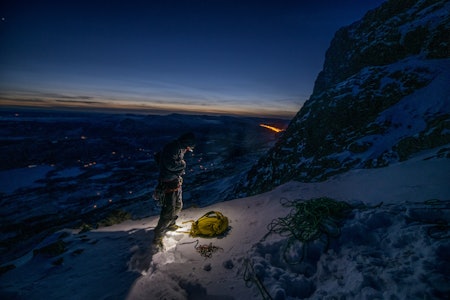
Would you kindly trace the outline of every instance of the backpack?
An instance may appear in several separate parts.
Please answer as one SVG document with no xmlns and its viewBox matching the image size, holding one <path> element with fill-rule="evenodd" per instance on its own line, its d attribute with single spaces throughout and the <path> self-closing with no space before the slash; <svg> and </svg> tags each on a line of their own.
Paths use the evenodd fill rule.
<svg viewBox="0 0 450 300">
<path fill-rule="evenodd" d="M 213 237 L 218 236 L 224 233 L 228 228 L 228 218 L 221 213 L 216 211 L 210 211 L 202 216 L 196 221 L 192 223 L 191 229 L 189 233 L 190 236 L 195 237 L 199 236 L 202 237 Z"/>
</svg>

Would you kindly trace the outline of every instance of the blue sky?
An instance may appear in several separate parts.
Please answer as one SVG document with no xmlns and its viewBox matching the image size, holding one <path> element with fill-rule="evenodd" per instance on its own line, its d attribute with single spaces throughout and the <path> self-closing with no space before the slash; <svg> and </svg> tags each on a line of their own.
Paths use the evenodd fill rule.
<svg viewBox="0 0 450 300">
<path fill-rule="evenodd" d="M 171 112 L 188 113 L 210 113 L 292 117 L 311 94 L 316 76 L 322 67 L 326 50 L 336 30 L 361 18 L 367 11 L 380 5 L 383 0 L 251 1 L 218 0 L 116 1 L 81 0 L 75 1 L 37 1 L 7 0 L 0 3 L 0 104 L 45 107 L 69 107 L 89 110 L 114 108 L 123 111 L 128 110 L 159 113 Z"/>
</svg>

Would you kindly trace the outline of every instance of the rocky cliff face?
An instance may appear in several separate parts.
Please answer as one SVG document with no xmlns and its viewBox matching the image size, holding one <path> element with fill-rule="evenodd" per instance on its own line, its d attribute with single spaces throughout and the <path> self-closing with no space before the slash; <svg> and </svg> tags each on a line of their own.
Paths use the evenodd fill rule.
<svg viewBox="0 0 450 300">
<path fill-rule="evenodd" d="M 424 149 L 448 145 L 450 140 L 450 47 L 448 38 L 450 34 L 450 3 L 445 0 L 391 0 L 365 15 L 363 19 L 337 31 L 326 54 L 324 66 L 316 80 L 313 94 L 297 114 L 274 147 L 263 156 L 240 183 L 236 190 L 238 196 L 261 193 L 290 180 L 306 181 L 319 181 L 353 168 L 373 168 L 408 159 L 413 154 Z M 439 155 L 448 155 L 448 148 L 443 147 Z"/>
</svg>

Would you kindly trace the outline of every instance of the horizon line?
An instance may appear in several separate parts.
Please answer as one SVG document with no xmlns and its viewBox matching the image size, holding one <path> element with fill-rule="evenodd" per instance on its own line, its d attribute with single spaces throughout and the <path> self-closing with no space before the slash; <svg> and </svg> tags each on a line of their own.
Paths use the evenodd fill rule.
<svg viewBox="0 0 450 300">
<path fill-rule="evenodd" d="M 88 107 L 80 105 L 78 106 L 74 105 L 72 106 L 60 105 L 54 106 L 10 104 L 6 104 L 0 103 L 0 110 L 12 110 L 16 109 L 25 110 L 48 111 L 73 112 L 86 113 L 122 114 L 149 115 L 169 115 L 173 114 L 190 115 L 199 115 L 222 116 L 240 117 L 263 118 L 268 118 L 288 120 L 292 120 L 296 113 L 291 114 L 285 113 L 271 113 L 267 112 L 263 113 L 251 112 L 240 110 L 232 111 L 234 110 L 206 110 L 202 111 L 183 109 L 178 110 L 170 109 L 159 109 L 148 107 L 135 107 L 131 106 L 111 107 L 113 106 L 105 107 L 93 106 L 89 105 Z"/>
</svg>

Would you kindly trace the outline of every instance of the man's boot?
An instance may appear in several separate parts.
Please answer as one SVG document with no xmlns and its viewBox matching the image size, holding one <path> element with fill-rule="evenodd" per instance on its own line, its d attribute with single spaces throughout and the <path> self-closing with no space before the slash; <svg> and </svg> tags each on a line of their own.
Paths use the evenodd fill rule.
<svg viewBox="0 0 450 300">
<path fill-rule="evenodd" d="M 173 224 L 169 226 L 168 226 L 167 230 L 170 231 L 175 231 L 180 228 L 182 227 L 180 226 L 179 226 L 174 223 L 175 224 Z"/>
<path fill-rule="evenodd" d="M 155 254 L 159 252 L 163 252 L 164 250 L 163 238 L 161 237 L 159 238 L 155 238 L 152 243 L 152 253 Z"/>
</svg>

